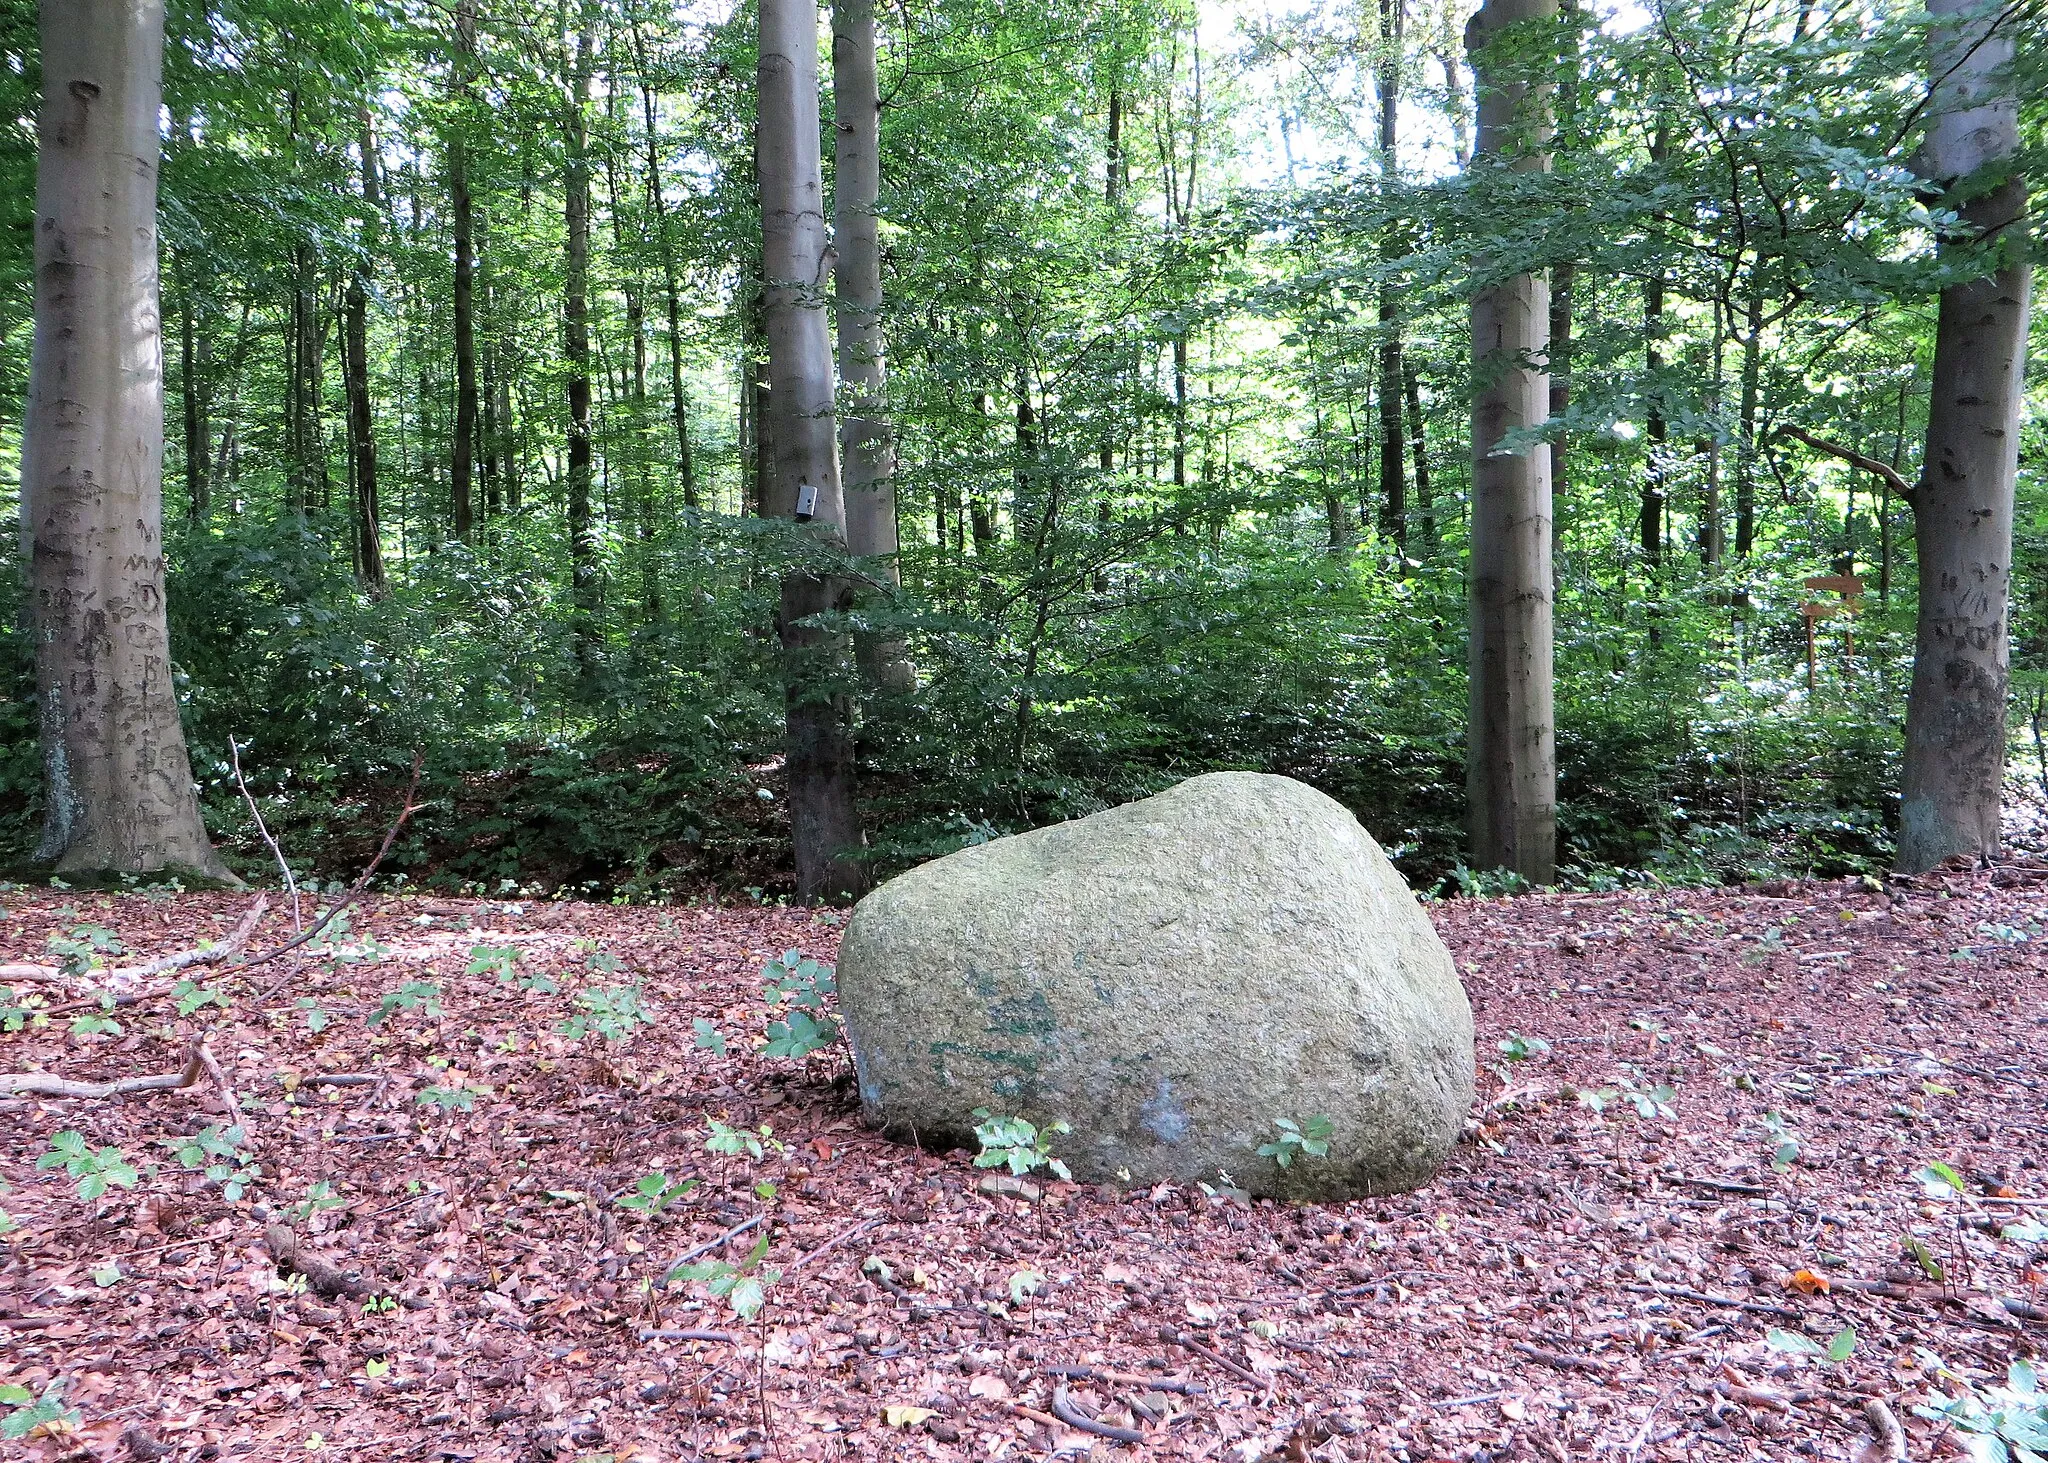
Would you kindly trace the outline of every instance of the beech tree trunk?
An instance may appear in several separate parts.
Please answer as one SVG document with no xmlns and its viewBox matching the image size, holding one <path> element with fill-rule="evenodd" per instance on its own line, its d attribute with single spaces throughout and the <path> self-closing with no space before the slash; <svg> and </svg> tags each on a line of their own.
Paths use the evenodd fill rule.
<svg viewBox="0 0 2048 1463">
<path fill-rule="evenodd" d="M 810 526 L 837 549 L 845 547 L 846 511 L 835 448 L 833 363 L 824 281 L 831 268 L 821 181 L 815 0 L 760 0 L 756 152 L 763 228 L 763 309 L 770 387 L 761 425 L 769 458 L 768 510 L 789 517 L 814 494 Z M 856 856 L 863 842 L 855 802 L 855 755 L 845 636 L 817 626 L 815 616 L 851 608 L 852 582 L 840 575 L 798 569 L 783 579 L 779 628 L 785 658 L 787 778 L 799 901 L 810 902 L 858 894 L 866 885 L 866 869 Z"/>
<path fill-rule="evenodd" d="M 1934 180 L 1949 189 L 1969 236 L 1943 246 L 1951 252 L 1982 250 L 1983 275 L 1941 292 L 1922 474 L 1915 495 L 1919 588 L 1915 666 L 1907 713 L 1898 868 L 1916 874 L 1958 853 L 1986 862 L 1998 851 L 2007 725 L 2009 601 L 2015 482 L 2031 281 L 2025 254 L 2026 180 L 2010 173 L 1987 190 L 1966 195 L 1958 184 L 2009 163 L 2018 151 L 2018 107 L 2008 74 L 2015 56 L 2011 14 L 1991 16 L 1977 0 L 1929 0 L 1934 23 L 1931 72 L 1939 79 L 1925 156 Z"/>
<path fill-rule="evenodd" d="M 1405 574 L 1408 533 L 1408 511 L 1402 416 L 1402 323 L 1399 291 L 1390 279 L 1379 287 L 1378 318 L 1381 333 L 1378 386 L 1380 425 L 1380 474 L 1382 493 L 1382 531 L 1394 543 Z M 1398 113 L 1403 45 L 1404 0 L 1379 0 L 1381 54 L 1377 64 L 1382 179 L 1390 181 L 1398 175 Z M 1390 225 L 1383 233 L 1382 262 L 1389 263 L 1406 246 L 1400 230 Z"/>
<path fill-rule="evenodd" d="M 357 568 L 362 584 L 373 594 L 381 593 L 386 583 L 382 557 L 377 455 L 370 390 L 367 336 L 368 294 L 381 210 L 374 138 L 366 111 L 360 119 L 361 180 L 365 238 L 346 292 L 344 362 L 352 460 L 354 464 L 354 513 Z"/>
<path fill-rule="evenodd" d="M 1414 461 L 1415 505 L 1425 551 L 1434 551 L 1439 544 L 1427 450 L 1426 428 L 1420 400 L 1418 373 L 1412 360 L 1403 360 L 1403 387 Z"/>
<path fill-rule="evenodd" d="M 678 472 L 685 509 L 693 514 L 701 508 L 700 492 L 696 480 L 689 428 L 689 413 L 683 373 L 679 268 L 670 231 L 657 142 L 657 105 L 648 67 L 644 40 L 637 19 L 631 25 L 641 79 L 647 171 L 647 189 L 653 215 L 655 236 L 664 271 L 671 412 L 677 440 Z"/>
<path fill-rule="evenodd" d="M 1556 773 L 1554 741 L 1552 507 L 1549 452 L 1542 446 L 1503 449 L 1499 445 L 1509 434 L 1537 427 L 1548 416 L 1548 373 L 1537 366 L 1548 352 L 1548 288 L 1541 274 L 1522 273 L 1480 289 L 1471 302 L 1474 373 L 1469 665 L 1470 687 L 1467 778 L 1473 866 L 1510 869 L 1536 885 L 1554 882 Z M 1545 88 L 1494 74 L 1485 52 L 1490 40 L 1508 25 L 1555 16 L 1558 0 L 1488 0 L 1468 26 L 1465 40 L 1477 80 L 1479 122 L 1476 166 L 1547 169 L 1548 101 Z"/>
<path fill-rule="evenodd" d="M 473 528 L 473 469 L 478 409 L 474 317 L 475 258 L 472 195 L 468 180 L 466 126 L 477 17 L 474 0 L 457 0 L 455 27 L 454 89 L 459 110 L 448 136 L 448 160 L 454 254 L 453 298 L 456 399 L 451 445 L 451 503 L 454 532 L 466 538 Z"/>
<path fill-rule="evenodd" d="M 839 373 L 848 393 L 848 413 L 840 425 L 847 542 L 853 556 L 872 561 L 866 572 L 900 585 L 893 432 L 885 415 L 886 362 L 878 220 L 880 170 L 879 101 L 873 0 L 833 0 L 833 91 L 835 118 L 835 282 Z M 914 690 L 917 678 L 900 635 L 863 636 L 857 648 L 865 671 L 884 689 L 899 692 Z"/>
<path fill-rule="evenodd" d="M 587 2 L 577 38 L 565 114 L 565 214 L 566 234 L 564 307 L 567 405 L 569 410 L 566 475 L 566 513 L 569 544 L 574 652 L 580 674 L 588 675 L 595 667 L 594 625 L 597 609 L 597 577 L 592 516 L 593 456 L 591 416 L 591 357 L 588 315 L 590 176 L 586 111 L 594 65 L 594 20 Z"/>
<path fill-rule="evenodd" d="M 236 883 L 210 845 L 200 814 L 174 691 L 165 607 L 161 517 L 164 391 L 156 216 L 164 13 L 162 0 L 45 0 L 39 11 L 43 84 L 36 191 L 34 339 L 22 455 L 21 533 L 29 570 L 46 798 L 38 857 L 64 874 L 176 872 Z"/>
</svg>

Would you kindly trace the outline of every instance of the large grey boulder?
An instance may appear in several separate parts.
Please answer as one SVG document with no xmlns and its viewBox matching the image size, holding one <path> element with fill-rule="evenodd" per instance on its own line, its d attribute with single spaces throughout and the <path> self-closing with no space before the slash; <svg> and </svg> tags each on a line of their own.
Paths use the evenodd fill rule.
<svg viewBox="0 0 2048 1463">
<path fill-rule="evenodd" d="M 1456 1139 L 1474 1092 L 1473 1018 L 1448 952 L 1379 846 L 1342 805 L 1294 779 L 1248 772 L 1199 775 L 1149 799 L 953 853 L 893 879 L 858 903 L 839 948 L 839 995 L 867 1118 L 895 1135 L 973 1149 L 974 1108 L 1074 1128 L 1051 1144 L 1079 1180 L 1134 1183 L 1231 1180 L 1257 1194 L 1318 1201 L 1412 1189 L 1428 1181 Z M 1277 1137 L 1276 1119 L 1333 1121 L 1329 1155 L 1281 1165 L 1255 1151 Z"/>
</svg>

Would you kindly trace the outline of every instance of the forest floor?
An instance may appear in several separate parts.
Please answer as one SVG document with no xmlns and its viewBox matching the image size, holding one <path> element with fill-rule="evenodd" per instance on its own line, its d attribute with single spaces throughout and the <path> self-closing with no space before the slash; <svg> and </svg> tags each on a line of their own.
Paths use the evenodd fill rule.
<svg viewBox="0 0 2048 1463">
<path fill-rule="evenodd" d="M 2048 1337 L 2047 863 L 1991 871 L 1725 891 L 1528 897 L 1433 907 L 1476 1007 L 1481 1106 L 1439 1178 L 1418 1193 L 1333 1207 L 1283 1208 L 1193 1186 L 1121 1193 L 1049 1181 L 1035 1200 L 988 1191 L 966 1155 L 918 1154 L 861 1127 L 837 1048 L 796 1061 L 760 1057 L 763 961 L 790 947 L 829 960 L 838 916 L 758 907 L 642 908 L 373 897 L 333 940 L 243 972 L 150 976 L 112 1034 L 68 1031 L 89 1000 L 0 1035 L 0 1070 L 96 1081 L 180 1071 L 205 1037 L 192 1085 L 104 1099 L 0 1098 L 0 1382 L 75 1411 L 14 1448 L 82 1458 L 720 1459 L 1158 1457 L 1263 1460 L 1923 1459 L 1961 1453 L 1961 1433 L 1916 1411 L 1966 1389 L 1994 1389 Z M 50 961 L 50 941 L 120 941 L 127 961 L 226 937 L 251 896 L 13 891 L 0 895 L 0 961 Z M 695 1281 L 659 1282 L 686 1251 L 742 1267 L 760 1239 L 774 1279 L 751 1325 Z M 248 1159 L 193 1153 L 186 1139 L 228 1123 L 238 1101 Z M 699 1181 L 654 1215 L 629 1208 L 649 1174 Z M 710 1120 L 767 1138 L 760 1156 L 707 1152 Z M 281 1275 L 265 1225 L 296 1225 L 296 1265 Z M 252 949 L 291 934 L 291 912 L 275 896 Z M 1054 1411 L 1141 1433 L 1126 1444 L 1056 1418 Z M 73 1171 L 38 1161 L 74 1132 Z"/>
</svg>

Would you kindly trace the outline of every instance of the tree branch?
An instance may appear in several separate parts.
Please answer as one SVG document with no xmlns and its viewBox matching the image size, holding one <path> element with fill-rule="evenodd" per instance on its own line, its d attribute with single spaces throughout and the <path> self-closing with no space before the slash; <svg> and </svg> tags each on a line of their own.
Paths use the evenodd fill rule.
<svg viewBox="0 0 2048 1463">
<path fill-rule="evenodd" d="M 1877 476 L 1888 484 L 1894 493 L 1912 506 L 1917 507 L 1915 489 L 1890 464 L 1842 444 L 1820 437 L 1804 428 L 1789 424 L 1781 424 L 1778 429 L 1779 435 L 1792 438 L 1825 455 L 1836 458 Z"/>
</svg>

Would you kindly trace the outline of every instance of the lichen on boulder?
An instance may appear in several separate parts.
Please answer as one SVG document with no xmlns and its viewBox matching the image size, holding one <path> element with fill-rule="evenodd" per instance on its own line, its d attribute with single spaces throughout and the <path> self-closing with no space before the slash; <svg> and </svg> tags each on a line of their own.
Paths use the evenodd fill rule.
<svg viewBox="0 0 2048 1463">
<path fill-rule="evenodd" d="M 1199 775 L 1149 799 L 962 850 L 892 879 L 857 905 L 840 947 L 839 993 L 867 1119 L 895 1135 L 973 1149 L 974 1109 L 1073 1126 L 1056 1150 L 1080 1180 L 1140 1184 L 1229 1180 L 1253 1193 L 1300 1200 L 1332 1200 L 1411 1189 L 1427 1182 L 1455 1142 L 1474 1092 L 1473 1017 L 1448 952 L 1385 853 L 1342 805 L 1294 779 L 1246 772 Z M 1329 1152 L 1281 1163 L 1257 1150 L 1279 1139 L 1279 1119 L 1303 1123 L 1329 1118 Z"/>
</svg>

